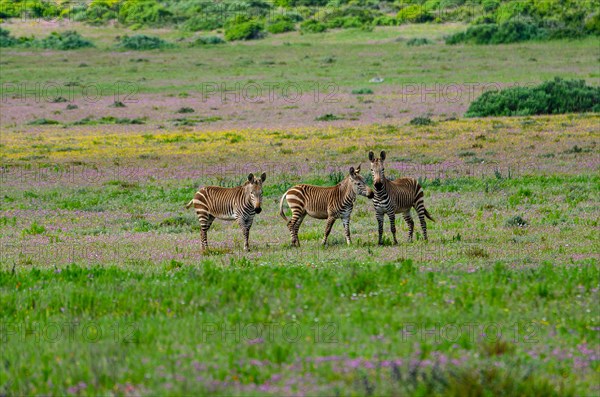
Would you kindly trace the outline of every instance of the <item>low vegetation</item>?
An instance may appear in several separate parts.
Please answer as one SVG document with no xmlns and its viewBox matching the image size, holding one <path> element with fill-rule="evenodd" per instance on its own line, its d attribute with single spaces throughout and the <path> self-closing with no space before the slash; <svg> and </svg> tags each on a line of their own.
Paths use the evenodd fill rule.
<svg viewBox="0 0 600 397">
<path fill-rule="evenodd" d="M 470 22 L 474 27 L 450 40 L 454 42 L 482 42 L 482 37 L 492 36 L 489 43 L 503 43 L 543 37 L 551 38 L 576 37 L 591 34 L 600 34 L 600 16 L 593 1 L 580 1 L 574 0 L 560 1 L 510 0 L 506 1 L 486 0 L 465 1 L 459 0 L 445 1 L 417 0 L 406 2 L 377 1 L 357 4 L 348 0 L 339 1 L 334 8 L 327 0 L 295 0 L 272 2 L 261 0 L 243 3 L 231 0 L 215 3 L 205 2 L 199 7 L 195 0 L 172 1 L 144 0 L 115 0 L 111 1 L 96 1 L 74 7 L 69 3 L 43 2 L 2 2 L 2 18 L 16 18 L 27 15 L 50 18 L 67 18 L 95 25 L 105 24 L 112 21 L 131 28 L 172 26 L 187 31 L 209 31 L 225 28 L 242 15 L 251 16 L 252 28 L 244 22 L 230 34 L 243 40 L 256 37 L 256 32 L 248 35 L 248 30 L 256 30 L 259 25 L 264 26 L 272 35 L 295 30 L 296 23 L 301 23 L 304 32 L 316 32 L 336 28 L 366 28 L 378 25 L 385 26 L 413 23 Z"/>
<path fill-rule="evenodd" d="M 557 114 L 583 112 L 600 112 L 600 87 L 593 87 L 586 85 L 584 80 L 567 80 L 558 78 L 533 87 L 513 87 L 498 91 L 490 91 L 483 94 L 470 104 L 466 117 L 508 116 L 522 116 L 548 114 Z"/>
<path fill-rule="evenodd" d="M 53 32 L 48 36 L 42 39 L 36 39 L 32 37 L 24 37 L 16 38 L 12 36 L 8 30 L 0 28 L 0 47 L 33 47 L 58 50 L 75 50 L 85 48 L 94 47 L 94 44 L 90 41 L 82 37 L 79 33 L 75 31 Z"/>
<path fill-rule="evenodd" d="M 131 50 L 147 50 L 167 48 L 171 47 L 172 45 L 164 40 L 160 38 L 155 36 L 141 35 L 137 35 L 129 36 L 125 35 L 119 39 L 117 47 L 126 49 Z"/>
</svg>

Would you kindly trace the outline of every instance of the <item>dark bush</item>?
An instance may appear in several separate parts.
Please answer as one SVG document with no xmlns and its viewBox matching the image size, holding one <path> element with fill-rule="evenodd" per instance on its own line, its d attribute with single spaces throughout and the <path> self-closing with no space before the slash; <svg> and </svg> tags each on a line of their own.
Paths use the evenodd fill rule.
<svg viewBox="0 0 600 397">
<path fill-rule="evenodd" d="M 88 40 L 83 38 L 78 32 L 74 31 L 66 31 L 61 33 L 57 32 L 53 32 L 47 37 L 43 39 L 39 42 L 39 46 L 43 48 L 53 49 L 60 50 L 72 50 L 82 48 L 92 47 L 94 46 L 92 42 Z"/>
<path fill-rule="evenodd" d="M 0 27 L 0 47 L 13 47 L 17 45 L 19 41 L 15 38 L 11 36 L 9 31 Z"/>
<path fill-rule="evenodd" d="M 407 46 L 420 46 L 430 44 L 433 42 L 426 38 L 412 38 L 406 42 Z"/>
<path fill-rule="evenodd" d="M 304 21 L 300 26 L 300 31 L 303 33 L 321 33 L 326 31 L 327 30 L 327 26 L 321 22 L 317 20 L 313 19 L 311 19 Z"/>
<path fill-rule="evenodd" d="M 524 227 L 528 225 L 528 222 L 519 215 L 517 215 L 510 218 L 505 222 L 505 226 L 510 227 Z"/>
<path fill-rule="evenodd" d="M 29 125 L 35 125 L 33 126 L 40 125 L 55 125 L 60 124 L 60 122 L 50 119 L 42 118 L 40 119 L 36 119 L 27 123 Z"/>
<path fill-rule="evenodd" d="M 228 21 L 225 25 L 225 39 L 229 41 L 259 39 L 264 37 L 264 25 L 256 19 L 250 18 L 243 15 L 240 15 Z"/>
<path fill-rule="evenodd" d="M 457 33 L 446 38 L 446 44 L 470 43 L 477 44 L 504 44 L 546 38 L 548 33 L 543 29 L 539 28 L 534 24 L 530 22 L 520 21 L 509 21 L 500 25 L 494 24 L 487 24 L 477 25 L 470 27 L 464 32 Z"/>
<path fill-rule="evenodd" d="M 192 46 L 211 45 L 223 44 L 227 42 L 220 37 L 218 36 L 204 36 L 196 39 L 192 44 Z"/>
<path fill-rule="evenodd" d="M 513 87 L 498 91 L 490 91 L 483 94 L 472 103 L 464 116 L 468 117 L 505 116 L 521 116 L 547 114 L 556 114 L 580 112 L 600 112 L 600 87 L 587 86 L 584 80 L 565 80 L 557 77 L 553 80 L 545 82 L 538 86 L 532 88 L 524 87 Z"/>
<path fill-rule="evenodd" d="M 430 125 L 433 123 L 431 119 L 428 117 L 416 117 L 410 120 L 410 124 L 416 126 L 421 126 Z"/>
<path fill-rule="evenodd" d="M 368 95 L 373 94 L 373 90 L 369 88 L 362 88 L 353 90 L 352 91 L 351 93 L 355 95 Z"/>
<path fill-rule="evenodd" d="M 118 47 L 133 50 L 149 50 L 154 49 L 167 48 L 172 46 L 171 44 L 155 36 L 139 35 L 135 35 L 131 36 L 123 36 L 120 40 Z"/>
<path fill-rule="evenodd" d="M 317 121 L 328 121 L 341 120 L 344 118 L 333 114 L 325 114 L 314 119 Z"/>
<path fill-rule="evenodd" d="M 177 113 L 193 113 L 196 111 L 192 108 L 188 107 L 182 107 L 177 110 Z"/>
</svg>

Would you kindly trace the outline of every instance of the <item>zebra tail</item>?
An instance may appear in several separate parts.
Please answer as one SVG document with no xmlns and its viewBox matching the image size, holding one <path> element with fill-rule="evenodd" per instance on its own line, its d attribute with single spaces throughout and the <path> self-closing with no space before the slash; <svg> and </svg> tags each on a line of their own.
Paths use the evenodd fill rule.
<svg viewBox="0 0 600 397">
<path fill-rule="evenodd" d="M 433 219 L 425 207 L 424 209 L 424 215 L 429 219 L 434 222 L 435 222 L 434 217 Z"/>
<path fill-rule="evenodd" d="M 286 217 L 285 212 L 283 206 L 285 198 L 287 194 L 287 190 L 283 195 L 280 200 L 279 209 L 280 212 L 279 213 L 282 218 L 287 222 L 289 222 L 288 218 Z"/>
</svg>

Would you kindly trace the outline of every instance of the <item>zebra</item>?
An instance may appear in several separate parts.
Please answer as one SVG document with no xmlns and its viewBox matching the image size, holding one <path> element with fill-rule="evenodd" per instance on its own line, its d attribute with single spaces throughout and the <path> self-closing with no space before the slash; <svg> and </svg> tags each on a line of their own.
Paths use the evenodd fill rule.
<svg viewBox="0 0 600 397">
<path fill-rule="evenodd" d="M 356 170 L 351 166 L 347 177 L 334 187 L 322 187 L 304 184 L 297 185 L 287 190 L 281 198 L 279 207 L 281 216 L 286 222 L 292 238 L 292 246 L 299 246 L 298 231 L 303 220 L 307 214 L 316 219 L 328 219 L 322 244 L 326 245 L 329 234 L 336 219 L 341 218 L 343 222 L 347 245 L 351 244 L 349 224 L 354 203 L 358 194 L 369 198 L 373 198 L 373 192 L 366 184 L 364 179 L 360 174 L 360 164 Z M 283 205 L 285 199 L 292 212 L 291 221 L 285 216 Z"/>
<path fill-rule="evenodd" d="M 384 162 L 386 155 L 385 151 L 381 151 L 380 158 L 375 158 L 374 153 L 370 150 L 369 157 L 374 186 L 374 194 L 373 203 L 375 208 L 378 225 L 378 244 L 382 246 L 384 216 L 387 214 L 390 220 L 390 229 L 393 236 L 394 244 L 398 244 L 396 237 L 395 214 L 402 213 L 409 229 L 408 234 L 408 242 L 412 241 L 414 227 L 414 223 L 410 211 L 413 206 L 418 214 L 424 240 L 428 240 L 427 233 L 427 228 L 425 217 L 434 220 L 425 207 L 423 198 L 424 194 L 422 188 L 416 179 L 410 177 L 398 178 L 392 181 L 386 178 L 384 174 Z"/>
<path fill-rule="evenodd" d="M 201 239 L 202 253 L 208 249 L 207 232 L 215 218 L 231 221 L 236 220 L 242 229 L 245 240 L 244 250 L 249 250 L 249 232 L 252 225 L 255 214 L 260 214 L 262 210 L 261 206 L 262 198 L 262 189 L 263 183 L 266 179 L 266 173 L 264 173 L 258 178 L 250 173 L 245 183 L 240 186 L 232 188 L 226 188 L 214 186 L 208 186 L 200 188 L 195 194 L 193 199 L 186 205 L 186 209 L 194 206 L 195 211 L 201 226 Z"/>
</svg>

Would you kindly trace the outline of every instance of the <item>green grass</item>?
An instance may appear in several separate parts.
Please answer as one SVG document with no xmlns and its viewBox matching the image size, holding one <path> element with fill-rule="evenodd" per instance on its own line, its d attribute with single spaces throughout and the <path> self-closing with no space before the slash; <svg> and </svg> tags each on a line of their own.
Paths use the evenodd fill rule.
<svg viewBox="0 0 600 397">
<path fill-rule="evenodd" d="M 110 28 L 77 26 L 77 30 L 86 37 L 106 40 L 106 47 L 92 50 L 81 50 L 71 53 L 52 52 L 42 58 L 38 56 L 39 50 L 3 50 L 3 61 L 11 67 L 4 67 L 0 82 L 28 81 L 32 85 L 49 81 L 61 82 L 66 80 L 93 83 L 102 92 L 114 93 L 116 81 L 135 82 L 139 93 L 177 93 L 187 90 L 196 91 L 200 89 L 197 76 L 202 73 L 202 82 L 224 82 L 232 86 L 237 82 L 259 81 L 272 82 L 292 81 L 307 91 L 313 89 L 316 81 L 325 84 L 332 82 L 348 91 L 367 82 L 371 77 L 380 76 L 386 78 L 382 86 L 417 83 L 473 83 L 472 76 L 477 74 L 477 80 L 484 83 L 534 82 L 540 82 L 558 75 L 565 78 L 583 78 L 593 85 L 597 85 L 600 80 L 597 70 L 598 53 L 595 39 L 489 46 L 448 46 L 439 41 L 443 35 L 463 29 L 461 25 L 450 24 L 446 25 L 413 25 L 398 27 L 380 27 L 371 33 L 358 30 L 341 30 L 322 34 L 302 35 L 296 32 L 273 36 L 258 41 L 197 48 L 177 48 L 143 53 L 148 61 L 133 68 L 129 60 L 140 55 L 110 50 L 116 36 L 126 34 L 127 30 Z M 434 40 L 434 44 L 407 49 L 403 41 L 394 41 L 399 37 L 405 39 L 424 37 Z M 140 34 L 148 33 L 170 40 L 181 34 L 166 30 L 140 30 Z M 32 33 L 30 24 L 10 27 L 18 35 Z M 328 57 L 335 58 L 335 67 L 322 67 L 322 60 Z M 83 61 L 94 68 L 76 68 Z M 261 61 L 276 61 L 266 69 Z M 570 59 L 578 59 L 577 69 L 573 68 Z M 168 78 L 164 65 L 168 58 Z M 195 66 L 199 58 L 203 61 L 201 66 Z M 74 92 L 80 94 L 80 88 L 74 86 Z M 493 62 L 487 60 L 493 51 Z M 559 58 L 554 57 L 556 53 L 564 54 Z"/>
<path fill-rule="evenodd" d="M 1 83 L 65 82 L 78 96 L 84 84 L 92 84 L 106 94 L 101 108 L 115 115 L 109 117 L 81 104 L 56 126 L 42 108 L 66 104 L 17 105 L 2 144 L 3 158 L 14 160 L 2 168 L 3 189 L 0 198 L 0 395 L 408 395 L 474 395 L 565 396 L 597 394 L 599 309 L 598 208 L 600 193 L 594 138 L 596 115 L 576 115 L 449 122 L 432 114 L 432 125 L 411 126 L 410 118 L 429 115 L 430 109 L 413 108 L 402 122 L 377 114 L 369 127 L 341 128 L 333 118 L 388 112 L 355 107 L 359 99 L 395 103 L 389 92 L 399 92 L 402 83 L 535 82 L 561 75 L 599 84 L 597 42 L 593 39 L 490 46 L 447 46 L 441 42 L 445 34 L 463 30 L 465 25 L 413 25 L 364 31 L 346 30 L 306 35 L 287 33 L 252 42 L 188 48 L 195 35 L 164 29 L 141 29 L 137 32 L 182 44 L 178 48 L 132 53 L 113 50 L 115 36 L 127 33 L 124 29 L 75 24 L 75 29 L 98 45 L 96 49 L 65 52 L 30 49 L 3 49 Z M 425 191 L 425 205 L 437 222 L 428 222 L 429 242 L 424 242 L 417 221 L 414 243 L 406 243 L 407 226 L 399 215 L 396 222 L 399 245 L 393 246 L 387 218 L 383 246 L 377 246 L 377 226 L 372 202 L 358 196 L 351 219 L 352 246 L 346 245 L 340 220 L 334 225 L 327 248 L 321 246 L 325 222 L 307 217 L 300 230 L 301 248 L 291 248 L 289 233 L 277 210 L 281 195 L 297 182 L 332 186 L 360 161 L 369 185 L 367 152 L 388 150 L 388 177 L 416 176 Z M 264 116 L 265 131 L 247 131 L 227 124 L 207 133 L 214 123 L 234 121 L 219 105 L 213 110 L 199 100 L 202 82 L 248 82 L 294 81 L 310 93 L 315 81 L 335 83 L 353 101 L 333 108 L 318 105 L 309 116 L 307 130 L 279 126 L 271 134 Z M 263 194 L 263 212 L 256 217 L 250 233 L 251 252 L 243 252 L 242 234 L 236 224 L 216 220 L 208 233 L 210 251 L 200 254 L 199 224 L 193 211 L 184 209 L 198 185 L 234 186 L 262 167 L 268 168 Z M 157 93 L 159 98 L 114 107 L 116 81 L 136 82 L 136 94 Z M 13 23 L 9 28 L 16 36 L 48 35 L 41 24 Z M 302 113 L 309 108 L 300 102 L 280 107 Z M 431 40 L 427 46 L 406 46 L 413 37 Z M 368 82 L 373 76 L 386 79 L 375 86 Z M 256 110 L 241 104 L 239 112 Z"/>
<path fill-rule="evenodd" d="M 591 290 L 597 287 L 598 269 L 590 264 L 564 267 L 545 264 L 535 269 L 516 271 L 500 264 L 471 274 L 460 271 L 420 272 L 412 261 L 393 262 L 383 265 L 368 261 L 308 267 L 302 264 L 273 263 L 260 265 L 240 258 L 222 266 L 217 260 L 209 259 L 193 266 L 173 263 L 150 270 L 130 271 L 111 266 L 84 268 L 72 265 L 59 271 L 32 269 L 18 274 L 0 273 L 4 324 L 10 332 L 4 342 L 4 374 L 12 380 L 7 389 L 17 394 L 42 393 L 61 394 L 81 381 L 101 395 L 127 383 L 146 391 L 185 393 L 205 391 L 209 383 L 193 381 L 197 376 L 223 383 L 237 379 L 242 385 L 261 384 L 299 358 L 335 356 L 349 358 L 363 357 L 375 362 L 409 356 L 429 361 L 442 354 L 450 359 L 466 359 L 484 367 L 494 362 L 513 365 L 516 374 L 534 367 L 536 376 L 519 380 L 522 374 L 499 389 L 506 391 L 520 380 L 520 388 L 539 391 L 539 380 L 557 385 L 556 375 L 568 384 L 577 377 L 576 371 L 564 364 L 544 363 L 533 359 L 527 352 L 551 344 L 556 347 L 569 346 L 596 335 L 589 325 L 589 316 L 579 307 L 593 307 Z M 385 368 L 373 373 L 365 369 L 348 367 L 346 372 L 331 366 L 302 364 L 297 372 L 284 374 L 284 380 L 305 375 L 330 392 L 341 386 L 345 392 L 364 393 L 361 378 L 366 375 L 379 390 L 386 390 Z M 478 333 L 486 327 L 503 336 L 486 338 L 464 331 L 450 337 L 440 337 L 444 324 L 473 324 Z M 71 334 L 58 332 L 63 324 L 71 324 Z M 255 327 L 271 324 L 271 336 Z M 493 389 L 493 382 L 482 382 L 483 390 Z M 309 386 L 298 385 L 291 390 L 312 390 Z M 59 365 L 39 366 L 48 359 Z M 282 332 L 287 323 L 295 333 Z M 442 367 L 441 376 L 451 377 Z M 409 383 L 404 390 L 414 393 Z"/>
</svg>

